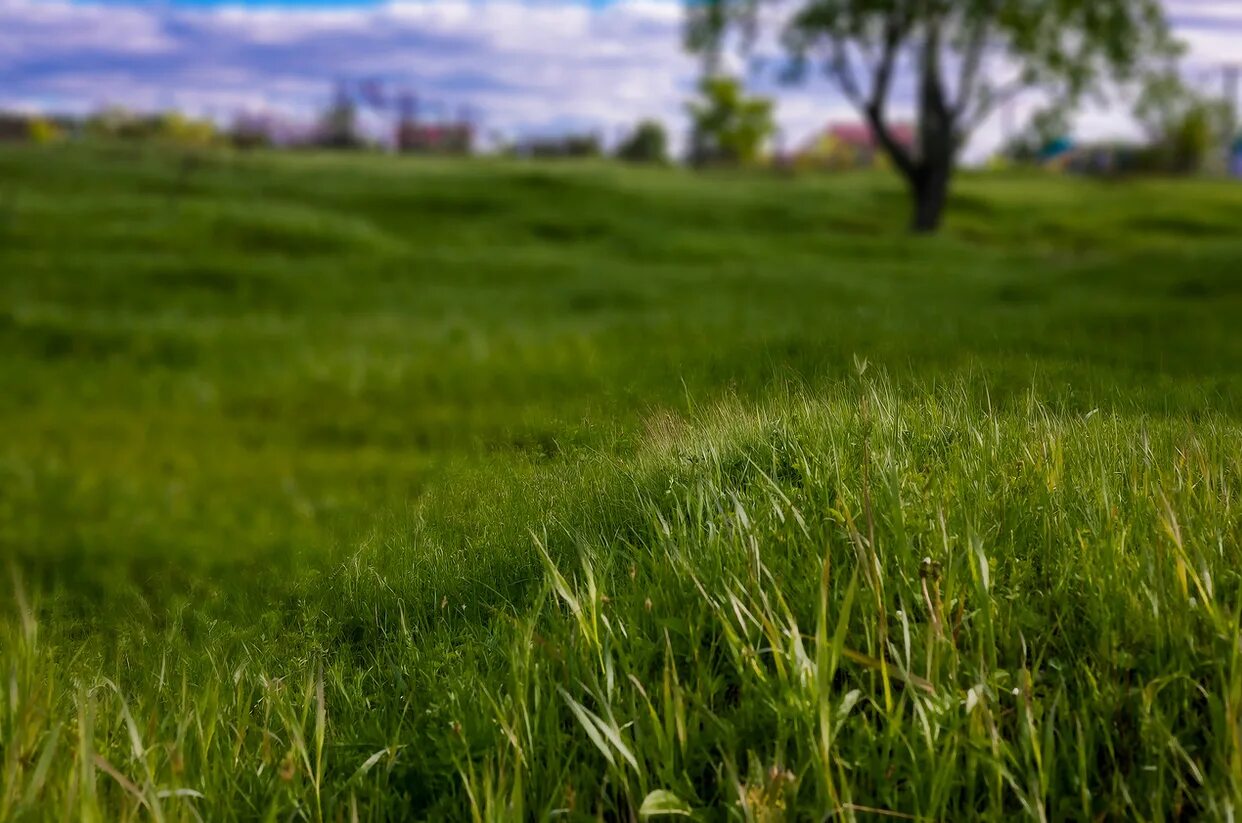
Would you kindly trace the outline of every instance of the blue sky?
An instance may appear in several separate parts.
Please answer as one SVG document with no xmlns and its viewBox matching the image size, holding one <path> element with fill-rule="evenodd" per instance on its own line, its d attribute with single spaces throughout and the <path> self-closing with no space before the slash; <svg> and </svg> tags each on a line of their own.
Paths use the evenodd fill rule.
<svg viewBox="0 0 1242 823">
<path fill-rule="evenodd" d="M 426 110 L 448 112 L 466 106 L 478 113 L 487 131 L 509 136 L 570 128 L 592 128 L 612 139 L 640 117 L 660 117 L 676 127 L 682 124 L 682 105 L 694 81 L 695 63 L 680 50 L 680 0 L 237 0 L 0 0 L 0 107 L 84 111 L 111 104 L 141 109 L 176 108 L 226 121 L 239 112 L 275 114 L 306 123 L 329 96 L 335 79 L 377 77 L 417 93 Z M 1242 59 L 1242 0 L 1165 0 L 1181 35 L 1191 44 L 1189 70 L 1193 79 L 1210 82 L 1217 62 Z M 759 80 L 759 86 L 776 94 L 785 142 L 798 143 L 827 120 L 853 117 L 846 103 L 823 81 L 792 90 Z M 1089 134 L 1127 133 L 1132 127 L 1115 105 L 1085 112 L 1079 127 Z M 1002 123 L 986 125 L 972 150 L 981 155 L 999 140 Z M 1020 120 L 1033 99 L 1021 103 L 1009 119 Z"/>
</svg>

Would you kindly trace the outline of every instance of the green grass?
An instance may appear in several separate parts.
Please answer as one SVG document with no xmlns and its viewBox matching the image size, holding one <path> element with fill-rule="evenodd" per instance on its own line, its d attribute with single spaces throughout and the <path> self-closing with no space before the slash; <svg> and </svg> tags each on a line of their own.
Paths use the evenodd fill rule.
<svg viewBox="0 0 1242 823">
<path fill-rule="evenodd" d="M 964 176 L 940 239 L 905 237 L 903 191 L 889 178 L 692 174 L 601 165 L 446 162 L 318 155 L 190 156 L 104 145 L 0 149 L 0 560 L 13 571 L 0 604 L 0 819 L 645 819 L 680 810 L 701 820 L 1232 819 L 1242 801 L 1242 323 L 1242 186 L 1186 181 L 1095 183 L 1038 176 Z"/>
</svg>

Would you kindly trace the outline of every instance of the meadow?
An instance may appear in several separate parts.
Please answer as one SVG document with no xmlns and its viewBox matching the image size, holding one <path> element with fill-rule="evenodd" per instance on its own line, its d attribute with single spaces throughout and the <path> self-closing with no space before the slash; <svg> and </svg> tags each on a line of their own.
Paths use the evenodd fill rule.
<svg viewBox="0 0 1242 823">
<path fill-rule="evenodd" d="M 179 153 L 140 146 L 99 144 L 0 149 L 0 820 L 706 820 L 1233 819 L 1242 799 L 1242 185 L 1203 180 L 1084 181 L 1030 174 L 963 174 L 940 238 L 907 237 L 905 196 L 896 178 L 636 169 L 603 162 L 438 161 L 363 155 Z"/>
</svg>

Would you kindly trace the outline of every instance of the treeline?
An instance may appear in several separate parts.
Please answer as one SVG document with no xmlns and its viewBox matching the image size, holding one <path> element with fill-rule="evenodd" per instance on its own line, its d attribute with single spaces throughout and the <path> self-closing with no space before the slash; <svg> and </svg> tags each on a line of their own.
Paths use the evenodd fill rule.
<svg viewBox="0 0 1242 823">
<path fill-rule="evenodd" d="M 1077 141 L 1073 136 L 1074 107 L 1058 103 L 1035 111 L 1021 132 L 1001 146 L 992 165 L 1037 167 L 1070 173 L 1100 175 L 1231 173 L 1242 177 L 1242 135 L 1237 134 L 1235 112 L 1228 102 L 1189 88 L 1175 70 L 1150 74 L 1133 100 L 1131 112 L 1144 137 L 1125 141 Z M 299 124 L 271 115 L 238 114 L 228 126 L 176 112 L 138 113 L 113 106 L 83 117 L 0 113 L 0 141 L 54 142 L 61 139 L 90 138 L 145 142 L 193 149 L 214 147 L 343 150 L 392 150 L 415 154 L 467 155 L 475 152 L 473 124 L 399 121 L 389 143 L 365 135 L 359 127 L 354 103 L 338 96 L 313 123 Z M 683 158 L 693 168 L 772 165 L 788 170 L 835 170 L 889 167 L 875 134 L 866 123 L 844 124 L 844 131 L 860 133 L 860 145 L 840 145 L 831 128 L 786 153 L 770 151 L 776 131 L 773 100 L 749 94 L 739 79 L 714 73 L 700 80 L 695 98 L 685 104 L 690 123 Z M 663 165 L 677 162 L 666 125 L 655 119 L 643 119 L 610 148 L 597 132 L 568 132 L 509 141 L 493 140 L 490 153 L 533 159 L 612 157 L 630 163 Z M 909 151 L 918 153 L 917 136 L 909 137 Z"/>
<path fill-rule="evenodd" d="M 1001 150 L 1000 160 L 1012 164 L 1053 166 L 1071 172 L 1090 174 L 1156 174 L 1179 175 L 1236 171 L 1235 164 L 1242 155 L 1242 135 L 1237 132 L 1235 107 L 1227 99 L 1209 95 L 1188 86 L 1177 71 L 1167 70 L 1149 73 L 1134 98 L 1130 113 L 1144 136 L 1136 140 L 1081 142 L 1072 139 L 1073 109 L 1056 103 L 1034 112 L 1025 128 Z"/>
<path fill-rule="evenodd" d="M 256 135 L 221 128 L 210 120 L 191 117 L 176 111 L 166 111 L 154 113 L 139 113 L 116 107 L 111 107 L 87 116 L 27 114 L 12 112 L 0 112 L 0 139 L 8 141 L 27 141 L 42 144 L 71 139 L 100 139 L 147 142 L 184 147 L 218 147 L 234 144 L 244 147 L 257 144 Z"/>
<path fill-rule="evenodd" d="M 139 113 L 113 106 L 84 117 L 0 113 L 0 139 L 46 143 L 64 139 L 91 138 L 157 143 L 187 148 L 232 147 L 240 149 L 275 148 L 312 148 L 336 150 L 360 150 L 390 148 L 410 153 L 473 154 L 474 138 L 469 125 L 401 121 L 395 125 L 390 142 L 367 135 L 359 125 L 356 102 L 340 94 L 329 103 L 312 125 L 301 125 L 270 115 L 238 114 L 228 126 L 176 112 Z M 700 83 L 698 98 L 686 106 L 692 123 L 686 159 L 693 165 L 746 165 L 760 162 L 775 128 L 772 100 L 747 95 L 738 79 L 711 76 Z M 667 127 L 657 119 L 642 119 L 610 148 L 597 132 L 573 132 L 493 142 L 492 151 L 504 155 L 542 159 L 611 157 L 631 163 L 668 165 L 676 161 Z"/>
<path fill-rule="evenodd" d="M 77 139 L 99 139 L 147 143 L 187 148 L 285 149 L 370 150 L 389 148 L 410 153 L 472 154 L 472 137 L 455 124 L 398 124 L 391 146 L 364 134 L 338 111 L 325 113 L 313 126 L 302 126 L 267 115 L 238 115 L 229 126 L 222 127 L 208 119 L 190 117 L 175 111 L 139 113 L 119 108 L 111 108 L 86 116 L 28 114 L 16 112 L 0 112 L 0 142 L 30 142 L 40 144 Z M 569 133 L 496 143 L 494 153 L 531 158 L 587 158 L 611 156 L 632 163 L 667 164 L 673 162 L 668 131 L 662 123 L 653 119 L 642 120 L 610 151 L 598 133 Z M 440 132 L 455 138 L 449 150 L 443 150 L 443 141 L 433 139 Z"/>
</svg>

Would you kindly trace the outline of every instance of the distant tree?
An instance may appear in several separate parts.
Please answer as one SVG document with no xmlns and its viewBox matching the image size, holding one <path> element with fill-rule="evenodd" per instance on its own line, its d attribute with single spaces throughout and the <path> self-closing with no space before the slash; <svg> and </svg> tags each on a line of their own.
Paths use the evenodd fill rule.
<svg viewBox="0 0 1242 823">
<path fill-rule="evenodd" d="M 653 120 L 643 120 L 619 146 L 616 153 L 618 158 L 631 162 L 661 164 L 668 162 L 668 140 L 666 130 L 660 122 Z"/>
<path fill-rule="evenodd" d="M 715 75 L 705 77 L 699 84 L 700 100 L 691 102 L 687 107 L 692 120 L 691 145 L 691 162 L 696 165 L 725 164 L 748 164 L 758 160 L 765 143 L 775 132 L 771 101 L 764 98 L 747 96 L 738 79 Z"/>
<path fill-rule="evenodd" d="M 561 135 L 530 138 L 520 142 L 514 148 L 513 152 L 519 156 L 541 159 L 568 158 L 590 158 L 599 157 L 602 153 L 600 137 L 593 133 L 569 133 Z"/>
<path fill-rule="evenodd" d="M 30 141 L 41 145 L 55 142 L 63 138 L 63 132 L 56 122 L 46 117 L 34 117 L 29 121 L 28 130 Z"/>
<path fill-rule="evenodd" d="M 136 136 L 138 117 L 121 106 L 108 106 L 93 113 L 86 118 L 84 125 L 84 130 L 87 135 L 94 138 L 120 138 Z"/>
<path fill-rule="evenodd" d="M 1018 163 L 1033 163 L 1054 143 L 1069 136 L 1071 125 L 1070 110 L 1062 103 L 1054 103 L 1033 113 L 1022 131 L 1005 145 L 1002 150 L 1003 156 Z"/>
<path fill-rule="evenodd" d="M 1156 164 L 1168 171 L 1185 174 L 1201 171 L 1213 148 L 1226 146 L 1232 135 L 1232 112 L 1227 102 L 1210 98 L 1188 87 L 1173 67 L 1148 75 L 1134 106 L 1134 115 L 1149 137 Z"/>
<path fill-rule="evenodd" d="M 332 100 L 323 114 L 320 121 L 317 142 L 323 147 L 340 149 L 359 148 L 364 144 L 357 127 L 357 104 L 343 84 L 335 92 Z"/>
<path fill-rule="evenodd" d="M 221 138 L 215 124 L 208 120 L 191 118 L 175 111 L 148 113 L 135 113 L 119 107 L 107 107 L 93 114 L 85 121 L 84 130 L 87 135 L 92 137 L 148 143 L 158 143 L 190 148 L 201 148 L 219 143 Z"/>
<path fill-rule="evenodd" d="M 153 125 L 154 138 L 164 143 L 185 148 L 203 148 L 221 143 L 223 138 L 214 124 L 210 120 L 189 118 L 178 112 L 165 112 L 156 118 Z"/>
<path fill-rule="evenodd" d="M 269 148 L 275 143 L 272 133 L 272 124 L 267 118 L 239 113 L 235 117 L 229 130 L 228 137 L 230 142 L 235 148 L 246 150 Z"/>
<path fill-rule="evenodd" d="M 796 0 L 784 28 L 784 43 L 791 58 L 791 77 L 803 76 L 809 67 L 821 68 L 865 117 L 895 167 L 906 179 L 914 206 L 911 226 L 915 232 L 934 232 L 940 226 L 957 158 L 970 134 L 996 107 L 1024 89 L 1043 86 L 1059 99 L 1072 100 L 1110 78 L 1128 79 L 1143 60 L 1166 50 L 1170 42 L 1162 0 Z M 786 8 L 773 0 L 687 0 L 688 44 L 714 64 L 730 32 L 741 32 L 744 41 L 754 41 L 762 10 Z M 919 140 L 915 151 L 901 146 L 890 129 L 889 106 L 895 88 L 908 73 L 913 75 L 913 95 L 918 112 Z"/>
</svg>

